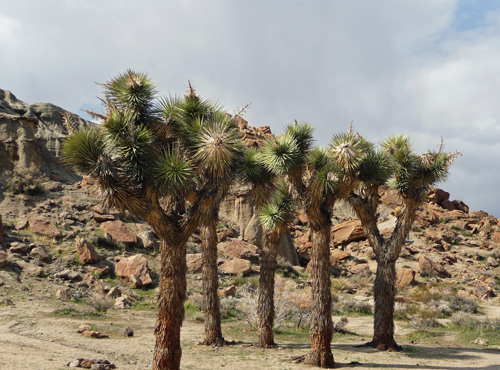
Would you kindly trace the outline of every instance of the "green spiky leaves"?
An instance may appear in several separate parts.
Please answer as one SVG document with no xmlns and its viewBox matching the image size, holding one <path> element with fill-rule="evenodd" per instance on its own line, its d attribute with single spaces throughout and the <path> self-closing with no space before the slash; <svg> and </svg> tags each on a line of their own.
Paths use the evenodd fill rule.
<svg viewBox="0 0 500 370">
<path fill-rule="evenodd" d="M 347 132 L 349 133 L 336 134 L 332 139 L 329 150 L 332 157 L 337 164 L 343 171 L 347 172 L 356 170 L 362 162 L 366 155 L 372 148 L 372 144 L 367 141 L 357 134 L 353 134 L 352 132 Z"/>
<path fill-rule="evenodd" d="M 77 170 L 87 174 L 94 172 L 98 164 L 100 158 L 105 152 L 105 144 L 99 131 L 94 128 L 78 131 L 77 131 L 66 140 L 65 141 L 62 150 L 64 162 Z"/>
<path fill-rule="evenodd" d="M 268 141 L 265 145 L 261 154 L 261 160 L 265 167 L 271 172 L 276 175 L 284 175 L 292 173 L 299 166 L 302 164 L 303 158 L 302 154 L 296 141 L 292 136 L 284 134 Z"/>
<path fill-rule="evenodd" d="M 104 84 L 106 98 L 110 100 L 114 104 L 122 109 L 128 109 L 138 113 L 143 113 L 148 111 L 151 107 L 151 103 L 156 93 L 156 88 L 153 82 L 143 73 L 139 73 L 129 70 L 125 74 L 121 74 Z"/>
<path fill-rule="evenodd" d="M 307 123 L 303 123 L 299 124 L 296 122 L 285 127 L 285 133 L 296 141 L 298 148 L 301 153 L 306 154 L 310 149 L 314 141 L 313 138 L 314 127 Z"/>
<path fill-rule="evenodd" d="M 161 195 L 171 195 L 177 193 L 177 192 L 184 193 L 193 186 L 195 179 L 195 173 L 191 161 L 181 157 L 178 151 L 171 149 L 166 149 L 155 162 L 152 167 L 150 176 L 152 185 Z"/>
<path fill-rule="evenodd" d="M 260 208 L 259 219 L 264 228 L 271 230 L 284 229 L 293 221 L 295 206 L 292 195 L 289 191 L 285 182 L 281 181 L 278 184 L 271 200 L 262 207 Z"/>
</svg>

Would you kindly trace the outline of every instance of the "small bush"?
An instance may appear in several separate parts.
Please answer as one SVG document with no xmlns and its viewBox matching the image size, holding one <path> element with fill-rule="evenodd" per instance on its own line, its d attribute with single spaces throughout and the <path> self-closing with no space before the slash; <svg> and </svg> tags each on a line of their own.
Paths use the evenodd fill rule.
<svg viewBox="0 0 500 370">
<path fill-rule="evenodd" d="M 339 321 L 333 324 L 333 331 L 335 332 L 342 333 L 346 333 L 346 329 L 345 329 L 348 323 L 348 318 L 344 316 L 342 317 L 341 317 Z"/>
<path fill-rule="evenodd" d="M 343 301 L 334 302 L 332 310 L 334 313 L 341 314 L 355 313 L 362 314 L 372 314 L 372 305 L 365 301 L 353 300 L 341 300 Z"/>
<path fill-rule="evenodd" d="M 427 308 L 419 311 L 416 315 L 411 318 L 409 325 L 414 329 L 420 332 L 427 332 L 431 328 L 441 326 L 437 320 L 440 312 L 435 309 Z"/>
<path fill-rule="evenodd" d="M 104 313 L 108 310 L 114 306 L 114 301 L 104 296 L 102 296 L 97 294 L 91 296 L 86 299 L 86 303 L 93 308 L 95 312 L 100 313 Z"/>
<path fill-rule="evenodd" d="M 6 175 L 8 178 L 6 185 L 6 190 L 11 192 L 14 194 L 26 194 L 31 196 L 35 196 L 43 194 L 44 190 L 42 186 L 42 182 L 46 180 L 41 174 L 39 170 L 33 165 L 28 168 L 17 168 L 13 171 L 6 172 Z"/>
</svg>

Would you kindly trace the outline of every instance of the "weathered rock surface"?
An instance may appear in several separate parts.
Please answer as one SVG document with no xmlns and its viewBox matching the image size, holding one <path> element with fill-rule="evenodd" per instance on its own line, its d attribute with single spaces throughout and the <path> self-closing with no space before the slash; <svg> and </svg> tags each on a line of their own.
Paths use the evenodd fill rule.
<svg viewBox="0 0 500 370">
<path fill-rule="evenodd" d="M 403 269 L 396 272 L 396 287 L 401 290 L 407 287 L 412 286 L 415 284 L 415 277 L 416 273 L 414 270 L 408 269 Z"/>
<path fill-rule="evenodd" d="M 7 259 L 7 253 L 5 251 L 1 250 L 0 251 L 0 268 L 1 268 L 6 265 Z"/>
<path fill-rule="evenodd" d="M 495 294 L 492 288 L 483 282 L 478 280 L 476 280 L 474 284 L 474 294 L 477 298 L 482 299 L 493 297 L 495 296 Z"/>
<path fill-rule="evenodd" d="M 144 231 L 137 234 L 137 238 L 145 249 L 154 249 L 155 244 L 157 239 L 153 231 Z"/>
<path fill-rule="evenodd" d="M 221 255 L 227 258 L 235 258 L 244 259 L 248 260 L 252 262 L 257 262 L 259 257 L 259 248 L 254 245 L 238 239 L 234 239 L 228 238 L 226 241 L 219 243 L 217 247 L 218 250 Z"/>
<path fill-rule="evenodd" d="M 365 234 L 362 227 L 360 220 L 352 220 L 333 226 L 331 230 L 332 245 L 336 246 L 347 243 L 366 238 Z"/>
<path fill-rule="evenodd" d="M 30 227 L 33 232 L 41 235 L 56 239 L 61 237 L 62 234 L 52 222 L 44 218 L 40 217 L 32 217 L 28 219 L 28 221 Z"/>
<path fill-rule="evenodd" d="M 83 238 L 77 238 L 75 241 L 76 250 L 78 254 L 79 260 L 83 265 L 92 263 L 97 262 L 99 257 L 92 244 Z"/>
<path fill-rule="evenodd" d="M 197 253 L 193 254 L 188 254 L 186 255 L 186 259 L 188 271 L 196 273 L 201 272 L 202 268 L 202 254 L 200 253 Z"/>
<path fill-rule="evenodd" d="M 40 261 L 47 262 L 49 261 L 50 257 L 45 247 L 43 246 L 36 246 L 31 250 L 30 255 L 31 256 L 40 260 Z"/>
<path fill-rule="evenodd" d="M 350 252 L 338 250 L 335 250 L 331 252 L 330 257 L 330 263 L 331 267 L 335 267 L 338 263 L 339 261 L 346 260 L 350 258 L 351 254 Z"/>
<path fill-rule="evenodd" d="M 119 309 L 123 309 L 127 308 L 132 307 L 132 304 L 130 300 L 125 297 L 119 297 L 117 298 L 116 299 L 114 305 L 115 308 Z"/>
<path fill-rule="evenodd" d="M 447 270 L 441 265 L 422 255 L 419 259 L 419 266 L 421 273 L 422 274 L 426 276 L 434 276 L 444 278 L 450 277 L 451 276 Z"/>
<path fill-rule="evenodd" d="M 223 263 L 219 268 L 221 272 L 231 275 L 242 275 L 244 276 L 250 273 L 251 269 L 251 262 L 247 260 L 235 258 L 229 261 Z"/>
<path fill-rule="evenodd" d="M 109 264 L 104 261 L 99 261 L 99 262 L 89 265 L 86 266 L 87 270 L 98 276 L 100 276 L 108 274 L 111 270 Z"/>
<path fill-rule="evenodd" d="M 144 286 L 151 284 L 152 280 L 150 274 L 151 272 L 148 265 L 146 258 L 141 254 L 140 254 L 126 258 L 122 258 L 115 266 L 115 271 L 116 275 L 120 277 L 125 284 L 138 288 Z"/>
<path fill-rule="evenodd" d="M 56 293 L 56 298 L 58 299 L 69 300 L 73 298 L 72 293 L 70 288 L 60 288 Z"/>
<path fill-rule="evenodd" d="M 125 224 L 125 223 L 119 220 L 114 221 L 110 221 L 104 222 L 100 224 L 101 229 L 105 232 L 107 238 L 115 241 L 124 243 L 126 246 L 133 247 L 137 244 L 137 239 L 136 234 L 131 231 Z"/>
</svg>

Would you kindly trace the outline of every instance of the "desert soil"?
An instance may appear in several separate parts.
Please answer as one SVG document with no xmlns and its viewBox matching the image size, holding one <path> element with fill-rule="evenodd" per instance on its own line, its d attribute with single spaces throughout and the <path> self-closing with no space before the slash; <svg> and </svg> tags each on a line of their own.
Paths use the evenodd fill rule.
<svg viewBox="0 0 500 370">
<path fill-rule="evenodd" d="M 45 370 L 69 369 L 65 364 L 78 358 L 97 359 L 106 359 L 114 363 L 118 369 L 149 369 L 151 365 L 154 338 L 155 312 L 138 310 L 111 310 L 102 318 L 84 319 L 54 315 L 54 310 L 61 307 L 61 303 L 52 299 L 40 300 L 19 295 L 10 299 L 16 306 L 0 305 L 0 370 L 30 369 Z M 456 344 L 452 335 L 441 337 L 436 341 L 428 340 L 411 344 L 403 337 L 409 330 L 398 323 L 396 331 L 405 350 L 400 353 L 384 353 L 368 348 L 354 346 L 370 339 L 373 318 L 369 316 L 350 317 L 346 329 L 358 335 L 335 337 L 332 348 L 338 368 L 375 369 L 429 369 L 433 370 L 460 369 L 478 369 L 489 370 L 500 369 L 500 348 Z M 222 348 L 213 348 L 196 345 L 203 336 L 203 323 L 188 318 L 184 324 L 182 332 L 183 355 L 181 369 L 251 369 L 292 370 L 310 367 L 292 362 L 292 358 L 307 353 L 309 344 L 301 338 L 277 336 L 278 349 L 263 350 L 251 346 L 256 334 L 233 331 L 235 338 L 230 335 L 235 323 L 225 323 L 226 340 L 235 342 Z M 103 333 L 110 334 L 108 339 L 87 338 L 77 333 L 78 326 L 87 321 Z M 134 337 L 124 337 L 122 333 L 127 326 L 134 330 Z M 498 309 L 491 309 L 489 313 L 498 315 Z"/>
</svg>

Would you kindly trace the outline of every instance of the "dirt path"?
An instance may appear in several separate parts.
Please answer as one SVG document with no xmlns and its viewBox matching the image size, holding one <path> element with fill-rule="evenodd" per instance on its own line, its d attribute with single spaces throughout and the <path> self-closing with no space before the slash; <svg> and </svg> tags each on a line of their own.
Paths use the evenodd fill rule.
<svg viewBox="0 0 500 370">
<path fill-rule="evenodd" d="M 14 301 L 17 307 L 0 306 L 0 370 L 34 369 L 41 370 L 68 369 L 65 364 L 77 358 L 106 359 L 116 364 L 118 369 L 149 369 L 154 345 L 155 312 L 133 310 L 113 311 L 104 319 L 79 319 L 53 316 L 54 303 L 24 300 Z M 500 366 L 500 349 L 456 345 L 447 341 L 448 337 L 441 338 L 435 343 L 419 343 L 409 344 L 400 337 L 400 342 L 406 349 L 401 353 L 382 353 L 372 349 L 353 346 L 368 340 L 371 333 L 372 317 L 349 318 L 348 330 L 360 335 L 340 337 L 340 342 L 334 341 L 332 347 L 338 368 L 368 369 L 372 368 L 401 369 L 461 370 L 470 369 L 499 370 Z M 198 341 L 203 337 L 203 323 L 186 320 L 182 333 L 183 350 L 182 369 L 254 369 L 289 370 L 309 368 L 301 364 L 293 364 L 290 358 L 307 353 L 309 345 L 300 341 L 277 337 L 280 347 L 275 350 L 262 350 L 251 346 L 251 340 L 236 339 L 236 343 L 219 349 L 197 346 Z M 107 339 L 90 339 L 75 332 L 82 322 L 90 322 L 98 329 L 111 336 Z M 126 327 L 132 327 L 135 333 L 133 337 L 124 337 L 122 333 Z M 396 334 L 406 334 L 407 330 L 398 324 Z M 226 324 L 224 330 L 229 333 L 232 324 Z M 232 340 L 231 335 L 226 335 L 226 340 Z"/>
</svg>

